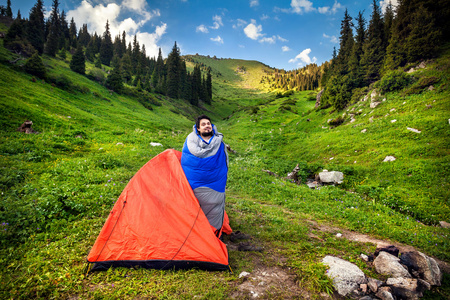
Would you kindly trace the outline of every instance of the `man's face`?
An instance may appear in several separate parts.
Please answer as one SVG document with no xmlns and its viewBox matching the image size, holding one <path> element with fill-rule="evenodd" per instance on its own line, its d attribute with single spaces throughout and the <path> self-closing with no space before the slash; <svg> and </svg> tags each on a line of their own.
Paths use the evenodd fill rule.
<svg viewBox="0 0 450 300">
<path fill-rule="evenodd" d="M 207 136 L 211 136 L 212 134 L 212 127 L 211 122 L 207 119 L 201 119 L 199 123 L 199 127 L 198 130 L 200 134 L 200 135 L 205 137 Z"/>
</svg>

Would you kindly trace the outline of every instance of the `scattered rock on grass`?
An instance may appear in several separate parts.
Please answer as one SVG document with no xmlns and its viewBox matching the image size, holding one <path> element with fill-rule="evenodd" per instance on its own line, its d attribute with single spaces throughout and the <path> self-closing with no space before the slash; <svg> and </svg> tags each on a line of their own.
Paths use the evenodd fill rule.
<svg viewBox="0 0 450 300">
<path fill-rule="evenodd" d="M 393 156 L 386 156 L 384 160 L 382 161 L 385 162 L 395 161 L 397 159 Z"/>
</svg>

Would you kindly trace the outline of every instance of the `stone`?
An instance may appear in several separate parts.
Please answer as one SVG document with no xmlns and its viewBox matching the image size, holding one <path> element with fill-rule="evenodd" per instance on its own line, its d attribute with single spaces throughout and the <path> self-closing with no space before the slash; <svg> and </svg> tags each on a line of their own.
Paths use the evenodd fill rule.
<svg viewBox="0 0 450 300">
<path fill-rule="evenodd" d="M 379 101 L 374 101 L 376 102 L 371 102 L 370 104 L 370 108 L 375 108 L 380 104 L 382 103 Z"/>
<path fill-rule="evenodd" d="M 323 170 L 325 171 L 319 173 L 320 182 L 321 181 L 325 183 L 336 183 L 340 184 L 342 183 L 344 178 L 344 174 L 342 172 L 334 171 L 328 172 L 327 170 Z"/>
<path fill-rule="evenodd" d="M 384 160 L 382 161 L 385 162 L 389 162 L 394 161 L 397 159 L 393 156 L 386 156 Z"/>
<path fill-rule="evenodd" d="M 440 221 L 439 223 L 442 228 L 450 228 L 450 223 L 444 221 Z"/>
<path fill-rule="evenodd" d="M 388 287 L 382 287 L 376 294 L 376 296 L 382 300 L 394 300 L 394 299 L 391 293 L 391 289 Z"/>
<path fill-rule="evenodd" d="M 362 259 L 366 262 L 370 261 L 369 260 L 368 256 L 364 254 L 362 254 L 360 255 L 361 259 Z"/>
<path fill-rule="evenodd" d="M 360 288 L 361 290 L 364 294 L 367 293 L 368 288 L 367 284 L 360 284 Z"/>
<path fill-rule="evenodd" d="M 17 128 L 17 131 L 22 132 L 28 134 L 37 134 L 39 133 L 32 128 L 31 128 L 33 124 L 34 123 L 30 120 L 26 120 L 21 126 Z"/>
<path fill-rule="evenodd" d="M 245 271 L 244 271 L 239 274 L 239 278 L 246 277 L 247 277 L 251 274 Z"/>
<path fill-rule="evenodd" d="M 152 147 L 159 146 L 164 146 L 160 143 L 150 142 L 150 144 Z"/>
<path fill-rule="evenodd" d="M 442 279 L 442 274 L 439 267 L 437 263 L 434 259 L 429 257 L 422 253 L 417 251 L 406 252 L 401 254 L 400 261 L 401 263 L 406 266 L 411 273 L 416 272 L 418 273 L 420 279 L 422 279 L 432 285 L 440 286 Z"/>
<path fill-rule="evenodd" d="M 367 132 L 367 129 L 363 129 L 362 131 L 361 129 L 361 133 L 363 133 Z"/>
<path fill-rule="evenodd" d="M 368 278 L 368 286 L 370 290 L 374 293 L 375 293 L 379 290 L 378 289 L 383 283 L 382 281 L 371 278 Z"/>
<path fill-rule="evenodd" d="M 400 277 L 411 278 L 411 276 L 407 269 L 400 264 L 400 259 L 397 257 L 384 251 L 381 251 L 378 256 L 374 259 L 373 263 L 375 268 L 378 273 L 391 276 L 395 278 Z"/>
<path fill-rule="evenodd" d="M 373 300 L 373 298 L 369 296 L 366 296 L 359 298 L 359 300 Z"/>
<path fill-rule="evenodd" d="M 393 245 L 389 245 L 384 247 L 378 248 L 375 249 L 374 255 L 375 257 L 378 256 L 381 251 L 384 251 L 394 256 L 398 257 L 399 253 L 399 249 Z"/>
<path fill-rule="evenodd" d="M 408 127 L 407 126 L 407 130 L 417 133 L 421 133 L 421 131 L 420 130 Z"/>
<path fill-rule="evenodd" d="M 333 280 L 333 284 L 335 288 L 340 295 L 345 297 L 350 294 L 355 290 L 357 290 L 360 285 L 367 283 L 366 277 L 362 271 L 354 264 L 339 258 L 331 256 L 326 256 L 322 261 L 325 265 L 329 266 L 327 273 L 328 277 Z"/>
<path fill-rule="evenodd" d="M 389 122 L 394 123 L 398 120 L 394 119 Z"/>
<path fill-rule="evenodd" d="M 420 280 L 409 278 L 387 278 L 386 284 L 390 286 L 392 291 L 393 295 L 402 299 L 406 299 L 417 300 L 423 296 L 423 292 L 430 288 L 429 284 L 427 285 L 425 281 L 418 279 Z"/>
</svg>

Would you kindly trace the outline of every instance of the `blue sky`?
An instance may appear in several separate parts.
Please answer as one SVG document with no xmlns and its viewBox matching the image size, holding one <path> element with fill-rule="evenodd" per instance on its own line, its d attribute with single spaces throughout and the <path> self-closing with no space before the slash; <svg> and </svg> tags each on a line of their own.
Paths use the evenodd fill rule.
<svg viewBox="0 0 450 300">
<path fill-rule="evenodd" d="M 372 10 L 372 0 L 359 1 L 351 0 L 289 0 L 281 1 L 259 0 L 130 0 L 60 0 L 60 11 L 65 10 L 69 22 L 73 16 L 78 30 L 83 24 L 87 24 L 90 33 L 97 32 L 100 36 L 105 30 L 106 19 L 110 24 L 110 28 L 113 38 L 124 31 L 127 33 L 127 43 L 133 40 L 135 34 L 141 45 L 145 44 L 147 56 L 156 57 L 160 48 L 166 58 L 176 41 L 182 55 L 193 54 L 216 56 L 220 58 L 233 58 L 259 61 L 272 67 L 288 70 L 296 69 L 311 63 L 321 64 L 331 58 L 333 47 L 339 48 L 339 40 L 340 24 L 347 8 L 351 17 L 356 17 L 359 11 L 363 11 L 368 24 Z M 30 10 L 37 0 L 11 0 L 14 17 L 20 8 L 22 17 L 28 18 Z M 43 0 L 47 15 L 51 11 L 52 0 Z M 378 3 L 382 8 L 387 1 L 379 1 Z M 0 4 L 6 6 L 6 0 L 0 0 Z M 391 0 L 393 5 L 397 0 Z"/>
</svg>

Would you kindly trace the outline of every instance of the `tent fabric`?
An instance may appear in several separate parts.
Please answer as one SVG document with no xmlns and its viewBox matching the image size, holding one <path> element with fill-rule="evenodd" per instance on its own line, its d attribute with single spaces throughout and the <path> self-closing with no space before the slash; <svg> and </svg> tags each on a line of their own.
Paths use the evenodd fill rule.
<svg viewBox="0 0 450 300">
<path fill-rule="evenodd" d="M 195 125 L 193 126 L 193 130 L 187 137 L 182 150 L 181 165 L 198 201 L 211 225 L 218 231 L 222 228 L 224 219 L 225 203 L 225 189 L 227 180 L 228 166 L 228 157 L 222 134 L 218 132 L 216 126 L 212 123 L 212 128 L 213 134 L 209 141 L 205 141 L 199 133 Z"/>
<path fill-rule="evenodd" d="M 147 268 L 164 269 L 183 269 L 195 267 L 211 270 L 229 270 L 227 246 L 216 237 L 189 184 L 180 163 L 181 157 L 181 152 L 169 149 L 156 156 L 143 166 L 129 182 L 115 204 L 87 258 L 88 262 L 94 264 L 91 270 L 104 270 L 112 266 L 133 267 L 138 266 Z M 226 222 L 224 231 L 231 230 Z"/>
</svg>

